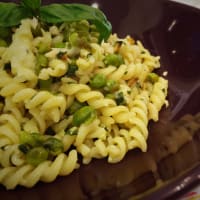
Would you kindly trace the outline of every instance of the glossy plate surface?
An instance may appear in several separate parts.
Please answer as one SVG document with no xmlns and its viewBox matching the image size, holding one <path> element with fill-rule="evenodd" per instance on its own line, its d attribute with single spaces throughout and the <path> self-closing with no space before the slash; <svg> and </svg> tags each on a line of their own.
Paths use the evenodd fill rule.
<svg viewBox="0 0 200 200">
<path fill-rule="evenodd" d="M 81 0 L 69 1 L 63 0 L 53 1 L 47 0 L 42 3 L 65 2 L 85 3 L 98 6 L 106 15 L 113 27 L 113 32 L 117 32 L 120 37 L 124 37 L 128 34 L 142 41 L 145 47 L 149 49 L 153 55 L 160 55 L 161 59 L 161 66 L 160 73 L 168 70 L 169 90 L 168 100 L 170 105 L 167 109 L 163 109 L 160 115 L 160 119 L 158 123 L 151 123 L 149 127 L 150 131 L 148 143 L 149 147 L 147 153 L 142 153 L 136 150 L 129 152 L 123 161 L 117 164 L 107 164 L 105 160 L 97 160 L 88 165 L 82 167 L 67 177 L 59 177 L 54 183 L 40 183 L 31 189 L 22 188 L 20 187 L 13 191 L 7 191 L 0 185 L 0 199 L 9 200 L 20 200 L 24 199 L 35 200 L 54 200 L 75 199 L 79 200 L 84 199 L 132 199 L 137 196 L 140 199 L 177 199 L 180 194 L 186 191 L 190 187 L 198 183 L 200 175 L 200 167 L 199 163 L 200 157 L 200 126 L 200 118 L 198 114 L 200 111 L 200 25 L 200 10 L 176 3 L 164 0 L 125 0 L 121 1 L 115 0 Z M 181 146 L 169 155 L 157 159 L 152 159 L 151 155 L 155 152 L 157 148 L 165 148 L 161 144 L 164 137 L 172 135 L 175 131 L 181 133 L 186 130 L 194 132 L 190 142 Z M 195 122 L 197 128 L 190 130 L 189 126 Z M 140 195 L 150 189 L 151 192 L 146 193 L 145 197 Z M 162 182 L 161 187 L 154 188 L 160 182 Z M 186 129 L 181 129 L 186 126 L 187 125 Z M 183 173 L 186 169 L 187 173 Z"/>
</svg>

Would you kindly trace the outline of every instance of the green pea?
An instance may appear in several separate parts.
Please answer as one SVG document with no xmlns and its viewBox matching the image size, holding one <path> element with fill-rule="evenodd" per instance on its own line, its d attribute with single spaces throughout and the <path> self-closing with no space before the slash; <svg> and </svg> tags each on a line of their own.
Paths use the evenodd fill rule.
<svg viewBox="0 0 200 200">
<path fill-rule="evenodd" d="M 104 63 L 107 65 L 112 65 L 118 67 L 122 64 L 124 63 L 123 57 L 119 54 L 107 54 L 109 55 L 105 56 Z"/>
<path fill-rule="evenodd" d="M 88 106 L 85 106 L 81 108 L 74 113 L 73 118 L 72 124 L 75 126 L 79 126 L 83 123 L 87 122 L 91 122 L 96 116 L 96 112 L 95 111 L 92 107 Z"/>
<path fill-rule="evenodd" d="M 102 74 L 97 74 L 93 76 L 90 82 L 90 86 L 93 88 L 98 89 L 104 87 L 106 84 L 106 77 Z"/>
<path fill-rule="evenodd" d="M 149 73 L 147 77 L 147 81 L 152 82 L 150 83 L 154 83 L 158 81 L 159 77 L 156 73 Z"/>
<path fill-rule="evenodd" d="M 27 152 L 26 157 L 26 161 L 30 164 L 36 166 L 48 159 L 48 151 L 43 147 L 35 147 L 33 148 L 29 151 Z"/>
<path fill-rule="evenodd" d="M 74 76 L 77 70 L 78 70 L 78 66 L 74 64 L 69 64 L 68 66 L 68 70 L 66 74 L 68 76 Z"/>
<path fill-rule="evenodd" d="M 58 155 L 64 151 L 64 147 L 62 141 L 56 138 L 52 137 L 49 138 L 45 141 L 43 145 L 45 149 L 49 151 L 51 155 L 55 156 Z"/>
<path fill-rule="evenodd" d="M 52 78 L 50 78 L 46 80 L 39 79 L 39 88 L 42 90 L 50 90 L 50 89 L 52 82 Z"/>
<path fill-rule="evenodd" d="M 71 106 L 70 105 L 68 112 L 69 110 L 69 114 L 73 114 L 74 113 L 82 107 L 86 105 L 85 103 L 81 103 L 77 101 L 74 101 Z"/>
<path fill-rule="evenodd" d="M 21 131 L 20 136 L 20 143 L 23 144 L 27 144 L 33 147 L 38 146 L 40 146 L 43 141 L 43 138 L 41 134 L 37 133 L 30 133 L 23 131 Z"/>
<path fill-rule="evenodd" d="M 119 83 L 118 85 L 117 81 L 113 80 L 107 80 L 106 85 L 104 88 L 105 91 L 107 92 L 111 92 L 117 90 L 119 87 Z"/>
<path fill-rule="evenodd" d="M 3 39 L 0 39 L 0 47 L 7 47 L 8 46 L 7 42 Z"/>
</svg>

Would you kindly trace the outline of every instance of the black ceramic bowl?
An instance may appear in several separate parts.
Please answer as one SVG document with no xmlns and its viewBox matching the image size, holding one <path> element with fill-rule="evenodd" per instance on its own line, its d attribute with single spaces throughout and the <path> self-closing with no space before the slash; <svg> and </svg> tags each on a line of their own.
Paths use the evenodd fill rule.
<svg viewBox="0 0 200 200">
<path fill-rule="evenodd" d="M 160 55 L 161 59 L 161 68 L 159 73 L 168 71 L 167 79 L 169 80 L 169 91 L 168 98 L 170 106 L 160 112 L 160 119 L 158 123 L 151 123 L 149 127 L 150 132 L 148 142 L 148 153 L 142 153 L 136 150 L 129 152 L 122 162 L 115 164 L 107 164 L 105 160 L 96 160 L 89 164 L 81 167 L 70 175 L 65 177 L 59 177 L 52 183 L 39 183 L 34 188 L 29 189 L 18 187 L 13 191 L 7 191 L 0 185 L 0 199 L 7 200 L 64 200 L 68 199 L 72 200 L 91 199 L 132 199 L 136 198 L 141 199 L 177 199 L 179 195 L 199 182 L 200 168 L 199 162 L 200 158 L 200 133 L 198 125 L 200 125 L 200 102 L 200 28 L 199 24 L 200 18 L 200 10 L 194 8 L 164 0 L 125 0 L 121 1 L 117 0 L 51 0 L 43 0 L 44 4 L 56 2 L 95 4 L 102 10 L 110 21 L 113 27 L 113 32 L 117 32 L 120 37 L 124 37 L 128 34 L 142 41 L 145 47 L 149 49 L 153 55 Z M 158 148 L 163 152 L 167 151 L 163 141 L 165 137 L 173 138 L 177 138 L 185 131 L 192 132 L 192 139 L 185 144 L 180 145 L 171 152 L 158 158 L 154 155 Z M 178 141 L 169 141 L 175 144 Z"/>
</svg>

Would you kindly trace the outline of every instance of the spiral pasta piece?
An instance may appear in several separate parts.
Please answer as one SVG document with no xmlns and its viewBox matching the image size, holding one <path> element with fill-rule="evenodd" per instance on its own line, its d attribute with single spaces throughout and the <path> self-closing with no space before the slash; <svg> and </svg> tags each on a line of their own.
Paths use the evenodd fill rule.
<svg viewBox="0 0 200 200">
<path fill-rule="evenodd" d="M 12 96 L 13 100 L 14 103 L 18 103 L 22 102 L 24 103 L 26 108 L 31 110 L 35 108 L 39 108 L 41 112 L 50 114 L 52 120 L 57 122 L 58 121 L 60 120 L 66 109 L 67 104 L 65 96 L 61 94 L 62 95 L 54 95 L 47 91 L 42 91 L 38 92 L 35 90 L 31 88 L 24 88 L 15 93 L 13 97 Z M 52 115 L 51 113 L 52 111 Z"/>
<path fill-rule="evenodd" d="M 7 144 L 16 143 L 18 143 L 19 139 L 18 136 L 21 129 L 20 125 L 20 121 L 18 120 L 17 119 L 14 115 L 10 114 L 2 114 L 0 117 L 0 136 L 1 140 L 5 139 L 3 140 L 5 141 L 1 141 L 2 143 L 1 145 L 3 146 Z M 7 137 L 7 140 L 5 140 L 6 139 Z"/>
<path fill-rule="evenodd" d="M 150 71 L 146 65 L 142 65 L 141 63 L 134 64 L 130 63 L 132 64 L 126 64 L 128 65 L 123 64 L 117 68 L 113 66 L 109 66 L 106 68 L 101 69 L 97 70 L 97 72 L 103 74 L 110 79 L 115 80 L 117 81 L 121 79 L 126 80 L 135 79 L 135 80 L 139 79 L 142 83 L 143 82 Z"/>
<path fill-rule="evenodd" d="M 12 145 L 6 145 L 6 146 L 1 148 L 0 151 L 0 166 L 4 167 L 15 166 L 21 166 L 25 162 L 23 153 L 18 149 L 18 145 L 16 144 Z"/>
<path fill-rule="evenodd" d="M 166 100 L 167 91 L 168 83 L 164 78 L 160 77 L 158 81 L 158 83 L 157 81 L 153 87 L 153 89 L 150 98 L 150 102 L 148 106 L 149 114 L 149 119 L 153 119 L 154 121 L 158 121 L 158 114 L 163 104 L 165 104 Z"/>
<path fill-rule="evenodd" d="M 92 160 L 94 158 L 98 158 L 98 159 L 103 157 L 107 157 L 108 155 L 108 150 L 106 142 L 106 140 L 100 138 L 96 140 L 88 140 L 83 143 L 77 147 L 79 153 L 80 152 L 83 156 L 83 161 L 81 161 L 85 164 L 89 164 Z"/>
<path fill-rule="evenodd" d="M 125 106 L 115 106 L 111 107 L 105 107 L 101 109 L 102 114 L 105 116 L 112 116 L 114 120 L 118 123 L 124 123 L 128 122 L 130 118 L 130 114 L 129 109 Z"/>
<path fill-rule="evenodd" d="M 32 187 L 39 181 L 48 182 L 52 182 L 59 175 L 63 176 L 69 174 L 75 169 L 78 167 L 77 162 L 77 154 L 76 150 L 71 150 L 68 155 L 68 156 L 64 154 L 60 154 L 54 161 L 47 161 L 42 163 L 35 168 L 33 166 L 29 165 L 25 165 L 18 167 L 6 167 L 2 169 L 0 169 L 0 182 L 6 185 L 7 189 L 12 189 L 16 187 L 16 185 L 20 185 L 28 187 Z"/>
<path fill-rule="evenodd" d="M 66 95 L 70 96 L 71 95 L 76 97 L 78 101 L 83 102 L 89 102 L 87 103 L 96 109 L 100 109 L 99 108 L 115 105 L 117 104 L 113 101 L 114 100 L 104 98 L 104 96 L 101 92 L 97 91 L 91 91 L 90 87 L 86 85 L 82 84 L 77 84 L 71 83 L 73 84 L 63 84 L 60 88 L 61 92 L 62 92 Z"/>
<path fill-rule="evenodd" d="M 127 151 L 127 148 L 126 143 L 123 137 L 117 136 L 112 139 L 112 143 L 110 145 L 109 143 L 108 150 L 108 162 L 110 163 L 114 163 L 118 162 L 123 159 L 123 158 L 125 155 Z"/>
</svg>

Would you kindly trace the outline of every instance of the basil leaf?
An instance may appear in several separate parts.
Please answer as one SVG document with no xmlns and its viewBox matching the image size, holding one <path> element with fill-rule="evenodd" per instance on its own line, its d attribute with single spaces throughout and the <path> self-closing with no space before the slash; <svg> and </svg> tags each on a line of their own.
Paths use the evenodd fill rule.
<svg viewBox="0 0 200 200">
<path fill-rule="evenodd" d="M 41 0 L 21 0 L 21 4 L 25 7 L 30 8 L 33 10 L 39 9 L 41 5 Z"/>
<path fill-rule="evenodd" d="M 87 5 L 81 4 L 49 4 L 51 5 L 42 6 L 40 9 L 40 17 L 42 21 L 49 23 L 74 22 L 73 21 L 87 20 L 96 25 L 97 30 L 100 34 L 100 41 L 105 38 L 105 40 L 109 37 L 112 28 L 110 23 L 106 18 L 106 17 L 103 13 L 103 12 L 96 8 Z"/>
<path fill-rule="evenodd" d="M 11 3 L 6 3 L 0 2 L 0 27 L 9 27 L 14 26 L 19 24 L 21 20 L 30 16 L 30 15 L 26 10 L 24 7 L 17 5 L 19 4 Z"/>
<path fill-rule="evenodd" d="M 39 15 L 39 11 L 41 6 L 41 0 L 21 0 L 21 5 L 29 10 L 34 16 L 38 16 Z"/>
</svg>

